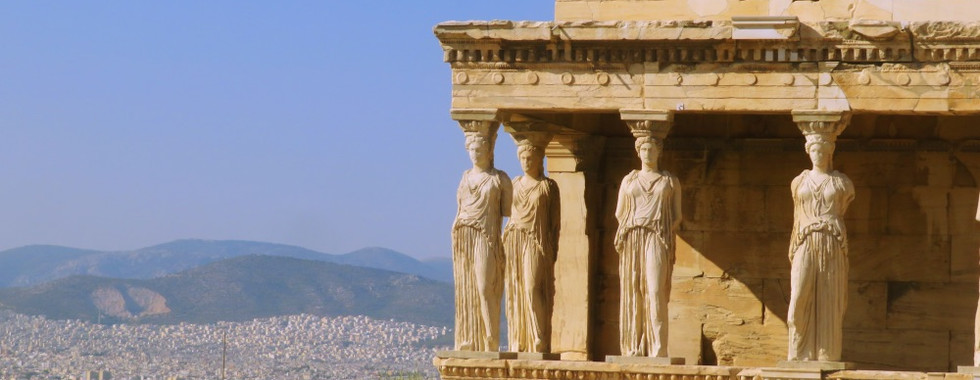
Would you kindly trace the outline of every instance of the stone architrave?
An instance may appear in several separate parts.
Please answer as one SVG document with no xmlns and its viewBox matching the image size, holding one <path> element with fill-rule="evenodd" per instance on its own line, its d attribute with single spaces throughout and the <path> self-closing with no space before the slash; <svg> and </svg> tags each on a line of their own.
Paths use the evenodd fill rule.
<svg viewBox="0 0 980 380">
<path fill-rule="evenodd" d="M 837 361 L 841 360 L 843 319 L 847 303 L 848 263 L 848 239 L 843 217 L 855 195 L 854 185 L 847 176 L 833 169 L 832 160 L 837 136 L 846 128 L 850 114 L 842 111 L 794 111 L 792 116 L 806 139 L 805 147 L 812 163 L 812 169 L 805 170 L 792 181 L 791 190 L 794 203 L 794 219 L 789 250 L 789 259 L 791 263 L 791 292 L 788 314 L 789 340 L 788 361 Z"/>
<path fill-rule="evenodd" d="M 509 351 L 518 352 L 549 353 L 551 341 L 551 323 L 554 294 L 554 267 L 556 259 L 560 221 L 560 197 L 557 183 L 544 175 L 543 164 L 545 149 L 552 137 L 551 133 L 526 131 L 528 125 L 511 132 L 517 146 L 517 152 L 524 174 L 513 178 L 513 192 L 511 213 L 503 235 L 504 250 L 506 258 L 505 281 L 505 314 L 507 319 Z M 509 127 L 530 123 L 507 123 Z"/>
<path fill-rule="evenodd" d="M 622 111 L 622 116 L 636 139 L 635 147 L 642 163 L 641 169 L 632 171 L 621 181 L 615 215 L 619 224 L 615 238 L 615 246 L 619 256 L 620 288 L 620 348 L 622 356 L 667 357 L 668 321 L 667 310 L 671 287 L 672 268 L 675 261 L 675 239 L 681 220 L 681 188 L 678 178 L 659 168 L 658 160 L 663 148 L 663 140 L 671 126 L 673 113 L 650 111 Z"/>
<path fill-rule="evenodd" d="M 504 254 L 501 239 L 502 218 L 509 215 L 511 207 L 512 186 L 507 174 L 493 167 L 493 150 L 499 123 L 493 110 L 482 112 L 453 112 L 454 119 L 458 120 L 465 134 L 465 145 L 474 167 L 464 172 L 457 191 L 458 207 L 452 230 L 453 264 L 455 292 L 455 349 L 461 351 L 474 351 L 495 352 L 499 350 L 500 307 L 503 289 Z"/>
</svg>

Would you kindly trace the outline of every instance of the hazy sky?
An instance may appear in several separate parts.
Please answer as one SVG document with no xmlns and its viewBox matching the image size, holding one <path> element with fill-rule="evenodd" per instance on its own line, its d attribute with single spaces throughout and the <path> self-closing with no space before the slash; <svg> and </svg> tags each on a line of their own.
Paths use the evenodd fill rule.
<svg viewBox="0 0 980 380">
<path fill-rule="evenodd" d="M 502 0 L 352 1 L 328 0 L 304 2 L 188 1 L 148 2 L 116 1 L 86 2 L 29 1 L 5 3 L 0 23 L 0 250 L 31 244 L 53 244 L 96 249 L 132 249 L 183 238 L 256 240 L 292 244 L 332 253 L 342 253 L 367 246 L 384 246 L 418 257 L 449 256 L 449 231 L 455 211 L 455 189 L 461 172 L 469 166 L 459 126 L 449 118 L 450 74 L 431 28 L 440 21 L 478 19 L 552 20 L 553 0 Z M 514 175 L 519 173 L 512 140 L 502 135 L 497 150 L 497 166 Z"/>
</svg>

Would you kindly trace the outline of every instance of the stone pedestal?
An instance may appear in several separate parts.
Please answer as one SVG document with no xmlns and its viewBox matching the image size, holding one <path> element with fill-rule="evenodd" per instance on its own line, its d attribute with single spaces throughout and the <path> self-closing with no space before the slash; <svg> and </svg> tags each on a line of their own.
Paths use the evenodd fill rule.
<svg viewBox="0 0 980 380">
<path fill-rule="evenodd" d="M 957 366 L 957 373 L 970 375 L 974 380 L 980 380 L 980 367 L 972 366 Z"/>
<path fill-rule="evenodd" d="M 761 368 L 757 370 L 757 376 L 762 379 L 785 380 L 810 379 L 822 379 L 827 377 L 826 375 L 830 373 L 854 368 L 853 363 L 829 361 L 781 361 L 776 368 Z M 748 372 L 743 372 L 740 376 L 750 375 Z"/>
<path fill-rule="evenodd" d="M 639 357 L 621 356 L 609 355 L 604 359 L 608 363 L 644 365 L 656 365 L 660 366 L 669 365 L 685 365 L 685 358 L 673 357 Z"/>
<path fill-rule="evenodd" d="M 855 367 L 854 363 L 833 361 L 780 361 L 778 364 L 778 368 L 800 369 L 816 370 L 827 371 L 825 372 L 850 369 L 854 369 Z"/>
<path fill-rule="evenodd" d="M 442 359 L 450 359 L 448 358 L 457 359 L 517 359 L 517 353 L 509 352 L 495 352 L 471 351 L 443 350 L 445 351 L 436 351 L 436 357 Z"/>
<path fill-rule="evenodd" d="M 514 355 L 511 357 L 507 357 L 510 358 L 520 360 L 561 360 L 561 355 L 557 353 L 545 353 L 523 352 L 505 352 L 501 354 Z"/>
</svg>

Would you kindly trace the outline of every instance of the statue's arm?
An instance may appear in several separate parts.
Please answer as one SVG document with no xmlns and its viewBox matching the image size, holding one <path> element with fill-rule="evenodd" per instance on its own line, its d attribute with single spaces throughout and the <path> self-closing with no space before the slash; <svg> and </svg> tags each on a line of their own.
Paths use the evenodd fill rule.
<svg viewBox="0 0 980 380">
<path fill-rule="evenodd" d="M 500 216 L 509 217 L 511 212 L 513 192 L 513 188 L 511 180 L 508 178 L 507 174 L 502 171 L 499 172 L 501 195 Z"/>
<path fill-rule="evenodd" d="M 790 262 L 792 263 L 796 249 L 798 248 L 797 241 L 797 236 L 799 229 L 799 212 L 796 201 L 797 197 L 797 189 L 804 173 L 794 178 L 791 184 L 791 197 L 794 210 L 793 223 L 790 235 L 790 242 L 788 256 Z"/>
<path fill-rule="evenodd" d="M 629 206 L 627 203 L 626 195 L 626 191 L 629 180 L 633 173 L 631 173 L 626 175 L 621 182 L 618 192 L 617 202 L 615 216 L 621 225 L 626 218 L 629 211 Z"/>
<path fill-rule="evenodd" d="M 557 246 L 557 241 L 560 231 L 561 221 L 560 190 L 555 181 L 548 178 L 550 190 L 550 197 L 549 201 L 550 211 L 550 220 L 549 220 L 552 236 L 555 240 L 556 248 Z"/>
<path fill-rule="evenodd" d="M 851 203 L 855 198 L 855 189 L 852 181 L 845 175 L 841 173 L 845 193 L 843 199 L 843 203 L 841 206 L 841 217 L 845 214 Z"/>
<path fill-rule="evenodd" d="M 672 231 L 676 234 L 680 226 L 683 219 L 682 210 L 682 190 L 681 185 L 677 177 L 672 176 L 671 179 L 675 193 L 673 199 L 673 212 L 674 218 L 672 227 Z"/>
</svg>

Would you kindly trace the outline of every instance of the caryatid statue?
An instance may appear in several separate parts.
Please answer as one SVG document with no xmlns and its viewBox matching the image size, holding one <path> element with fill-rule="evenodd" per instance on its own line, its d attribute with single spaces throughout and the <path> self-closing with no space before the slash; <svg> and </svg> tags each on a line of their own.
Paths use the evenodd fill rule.
<svg viewBox="0 0 980 380">
<path fill-rule="evenodd" d="M 978 300 L 978 306 L 977 313 L 975 318 L 975 322 L 974 361 L 974 366 L 980 367 L 980 300 Z M 978 201 L 978 206 L 977 213 L 975 219 L 980 222 L 980 201 Z"/>
<path fill-rule="evenodd" d="M 499 351 L 500 308 L 503 288 L 503 272 L 505 261 L 501 238 L 502 218 L 509 215 L 511 207 L 512 186 L 507 174 L 493 167 L 493 150 L 499 122 L 484 120 L 460 120 L 465 133 L 465 145 L 474 166 L 464 172 L 457 191 L 457 213 L 452 230 L 453 261 L 455 293 L 455 349 L 465 351 Z"/>
<path fill-rule="evenodd" d="M 789 259 L 791 263 L 791 293 L 788 313 L 789 341 L 788 359 L 792 361 L 837 361 L 841 360 L 843 321 L 847 300 L 848 272 L 848 239 L 843 217 L 855 195 L 854 185 L 847 176 L 833 169 L 832 160 L 837 136 L 842 132 L 849 120 L 849 114 L 840 112 L 800 111 L 792 113 L 806 140 L 805 147 L 813 168 L 805 170 L 792 181 L 791 190 L 794 206 L 794 218 L 789 249 Z"/>
<path fill-rule="evenodd" d="M 675 261 L 675 237 L 681 222 L 681 187 L 678 178 L 659 168 L 658 160 L 663 148 L 663 139 L 669 130 L 672 117 L 668 113 L 666 121 L 641 120 L 628 122 L 636 139 L 635 148 L 641 162 L 641 169 L 632 171 L 621 181 L 615 215 L 619 224 L 615 239 L 615 247 L 619 255 L 620 291 L 620 347 L 622 356 L 667 357 L 668 321 L 668 304 L 671 287 L 672 268 Z"/>
<path fill-rule="evenodd" d="M 554 266 L 556 258 L 560 220 L 560 203 L 558 187 L 555 181 L 544 176 L 544 150 L 551 138 L 550 134 L 543 132 L 511 132 L 517 146 L 518 157 L 524 174 L 513 179 L 513 199 L 510 217 L 504 232 L 503 239 L 506 258 L 505 285 L 509 351 L 522 352 L 548 353 L 550 349 L 550 336 L 554 289 Z"/>
</svg>

